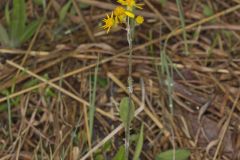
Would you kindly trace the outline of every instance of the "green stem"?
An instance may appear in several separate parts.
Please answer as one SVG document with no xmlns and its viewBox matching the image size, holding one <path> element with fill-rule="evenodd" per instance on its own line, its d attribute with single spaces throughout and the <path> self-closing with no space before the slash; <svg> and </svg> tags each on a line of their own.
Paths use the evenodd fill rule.
<svg viewBox="0 0 240 160">
<path fill-rule="evenodd" d="M 129 143 L 130 135 L 130 110 L 132 106 L 131 99 L 132 99 L 133 87 L 132 82 L 133 84 L 132 75 L 132 29 L 130 23 L 130 19 L 128 16 L 127 21 L 127 38 L 129 46 L 129 53 L 128 62 L 129 66 L 128 71 L 128 90 L 129 94 L 128 109 L 127 124 L 125 128 L 125 160 L 128 160 L 129 158 L 129 149 L 130 141 Z"/>
</svg>

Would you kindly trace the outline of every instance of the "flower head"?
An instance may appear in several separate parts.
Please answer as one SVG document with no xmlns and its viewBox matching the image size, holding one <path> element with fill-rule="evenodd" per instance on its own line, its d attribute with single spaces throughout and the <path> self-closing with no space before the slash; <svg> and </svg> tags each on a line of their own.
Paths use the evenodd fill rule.
<svg viewBox="0 0 240 160">
<path fill-rule="evenodd" d="M 119 6 L 115 8 L 114 11 L 113 11 L 115 16 L 121 16 L 125 14 L 125 9 L 123 7 Z"/>
<path fill-rule="evenodd" d="M 144 18 L 141 16 L 137 16 L 135 20 L 137 24 L 142 24 L 144 22 Z"/>
<path fill-rule="evenodd" d="M 125 20 L 127 16 L 131 18 L 134 18 L 135 17 L 134 13 L 131 13 L 133 12 L 127 10 L 120 6 L 119 6 L 115 8 L 113 12 L 114 14 L 116 23 L 123 23 Z"/>
<path fill-rule="evenodd" d="M 113 15 L 113 11 L 110 17 L 107 13 L 107 16 L 104 20 L 103 18 L 103 22 L 105 23 L 104 27 L 103 25 L 102 28 L 107 30 L 107 34 L 111 28 L 115 25 L 115 21 Z"/>
<path fill-rule="evenodd" d="M 125 11 L 126 11 L 123 7 L 119 6 L 115 8 L 113 12 L 115 16 L 115 19 L 116 23 L 122 23 L 125 19 L 126 18 Z"/>
<path fill-rule="evenodd" d="M 117 2 L 121 4 L 122 5 L 127 6 L 128 9 L 132 11 L 133 7 L 135 7 L 139 9 L 142 9 L 143 4 L 139 4 L 141 3 L 137 4 L 135 0 L 118 0 Z"/>
</svg>

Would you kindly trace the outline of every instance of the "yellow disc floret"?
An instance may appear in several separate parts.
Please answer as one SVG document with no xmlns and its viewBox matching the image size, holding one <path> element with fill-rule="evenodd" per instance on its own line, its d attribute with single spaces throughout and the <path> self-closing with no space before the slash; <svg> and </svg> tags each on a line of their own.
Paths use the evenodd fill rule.
<svg viewBox="0 0 240 160">
<path fill-rule="evenodd" d="M 125 9 L 123 7 L 119 6 L 115 8 L 114 11 L 113 11 L 115 16 L 121 16 L 125 14 Z"/>
<path fill-rule="evenodd" d="M 107 30 L 107 34 L 111 28 L 115 25 L 115 21 L 113 17 L 113 12 L 110 17 L 107 13 L 107 19 L 106 17 L 103 21 L 105 24 L 106 25 L 102 26 L 102 28 Z"/>
<path fill-rule="evenodd" d="M 144 22 L 144 18 L 141 16 L 137 16 L 135 20 L 137 24 L 142 24 Z"/>
<path fill-rule="evenodd" d="M 119 6 L 115 8 L 113 12 L 115 16 L 115 19 L 116 23 L 123 23 L 123 21 L 124 21 L 126 17 L 125 12 L 126 11 L 123 7 Z"/>
</svg>

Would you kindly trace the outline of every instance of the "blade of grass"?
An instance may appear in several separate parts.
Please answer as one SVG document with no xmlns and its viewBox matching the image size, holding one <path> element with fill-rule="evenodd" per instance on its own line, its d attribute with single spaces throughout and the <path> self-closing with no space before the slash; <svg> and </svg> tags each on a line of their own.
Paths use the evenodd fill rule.
<svg viewBox="0 0 240 160">
<path fill-rule="evenodd" d="M 2 43 L 2 45 L 5 45 L 9 44 L 9 37 L 7 32 L 5 28 L 3 27 L 1 23 L 0 24 L 0 43 Z"/>
<path fill-rule="evenodd" d="M 10 14 L 9 7 L 9 3 L 7 3 L 5 7 L 5 16 L 7 25 L 9 26 L 10 22 Z"/>
<path fill-rule="evenodd" d="M 19 43 L 21 44 L 25 42 L 31 38 L 34 34 L 38 27 L 41 21 L 42 20 L 38 20 L 34 21 L 26 27 L 24 32 L 23 32 L 19 38 Z"/>
<path fill-rule="evenodd" d="M 68 1 L 61 9 L 59 15 L 59 22 L 62 23 L 63 23 L 65 18 L 67 14 L 67 12 L 70 8 L 72 3 L 72 1 Z"/>
<path fill-rule="evenodd" d="M 173 114 L 173 100 L 172 96 L 173 88 L 173 69 L 172 65 L 173 66 L 172 62 L 170 58 L 167 54 L 166 51 L 168 40 L 166 40 L 164 44 L 163 50 L 160 53 L 160 58 L 162 66 L 161 67 L 161 73 L 162 75 L 166 75 L 166 82 L 168 95 L 169 101 L 169 107 L 172 114 Z"/>
<path fill-rule="evenodd" d="M 96 107 L 95 109 L 96 94 L 97 82 L 99 65 L 99 56 L 98 54 L 97 67 L 96 65 L 95 70 L 93 82 L 93 88 L 92 92 L 90 89 L 91 96 L 90 97 L 89 115 L 89 125 L 90 135 L 92 138 L 93 131 L 94 117 L 95 111 Z M 90 86 L 92 85 L 91 83 Z"/>
<path fill-rule="evenodd" d="M 166 76 L 166 80 L 165 80 L 167 88 L 168 101 L 168 105 L 172 116 L 174 115 L 173 100 L 173 69 L 172 65 L 173 66 L 172 62 L 170 58 L 167 54 L 167 49 L 168 39 L 167 39 L 164 44 L 163 50 L 161 51 L 160 52 L 160 57 L 162 66 L 161 67 L 161 74 Z M 174 153 L 172 159 L 174 160 L 176 159 L 175 154 L 175 150 L 176 150 L 174 141 L 175 137 L 173 129 L 171 124 L 170 122 L 171 134 L 173 150 Z M 170 117 L 169 119 L 171 119 Z"/>
<path fill-rule="evenodd" d="M 19 40 L 20 36 L 24 33 L 26 20 L 26 11 L 25 0 L 13 0 L 13 9 L 12 16 L 10 22 L 10 31 L 12 44 L 10 44 L 14 47 L 18 45 L 19 45 Z"/>
<path fill-rule="evenodd" d="M 187 41 L 187 35 L 185 27 L 185 20 L 183 12 L 182 4 L 181 0 L 176 0 L 177 5 L 179 13 L 179 15 L 181 23 L 181 27 L 183 30 L 184 45 L 185 49 L 185 54 L 188 55 L 189 53 L 189 51 Z"/>
<path fill-rule="evenodd" d="M 144 138 L 144 125 L 142 124 L 141 126 L 140 133 L 137 144 L 134 154 L 133 160 L 139 160 L 140 155 L 142 151 L 142 149 Z"/>
<path fill-rule="evenodd" d="M 119 147 L 118 151 L 114 157 L 113 156 L 113 160 L 122 160 L 126 158 L 124 158 L 125 154 L 125 149 L 123 145 Z"/>
</svg>

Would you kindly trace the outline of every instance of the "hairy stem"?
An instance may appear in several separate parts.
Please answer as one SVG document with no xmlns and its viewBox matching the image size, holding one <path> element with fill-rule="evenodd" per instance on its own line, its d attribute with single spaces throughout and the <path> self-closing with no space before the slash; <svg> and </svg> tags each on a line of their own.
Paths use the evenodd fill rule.
<svg viewBox="0 0 240 160">
<path fill-rule="evenodd" d="M 125 128 L 125 160 L 128 160 L 129 158 L 129 149 L 130 141 L 129 143 L 130 135 L 130 110 L 132 106 L 130 105 L 132 105 L 131 101 L 133 92 L 133 88 L 132 71 L 132 28 L 130 22 L 130 18 L 127 18 L 127 38 L 129 46 L 129 53 L 128 62 L 129 66 L 128 71 L 128 90 L 129 94 L 128 105 L 128 111 L 127 122 L 128 122 Z"/>
</svg>

